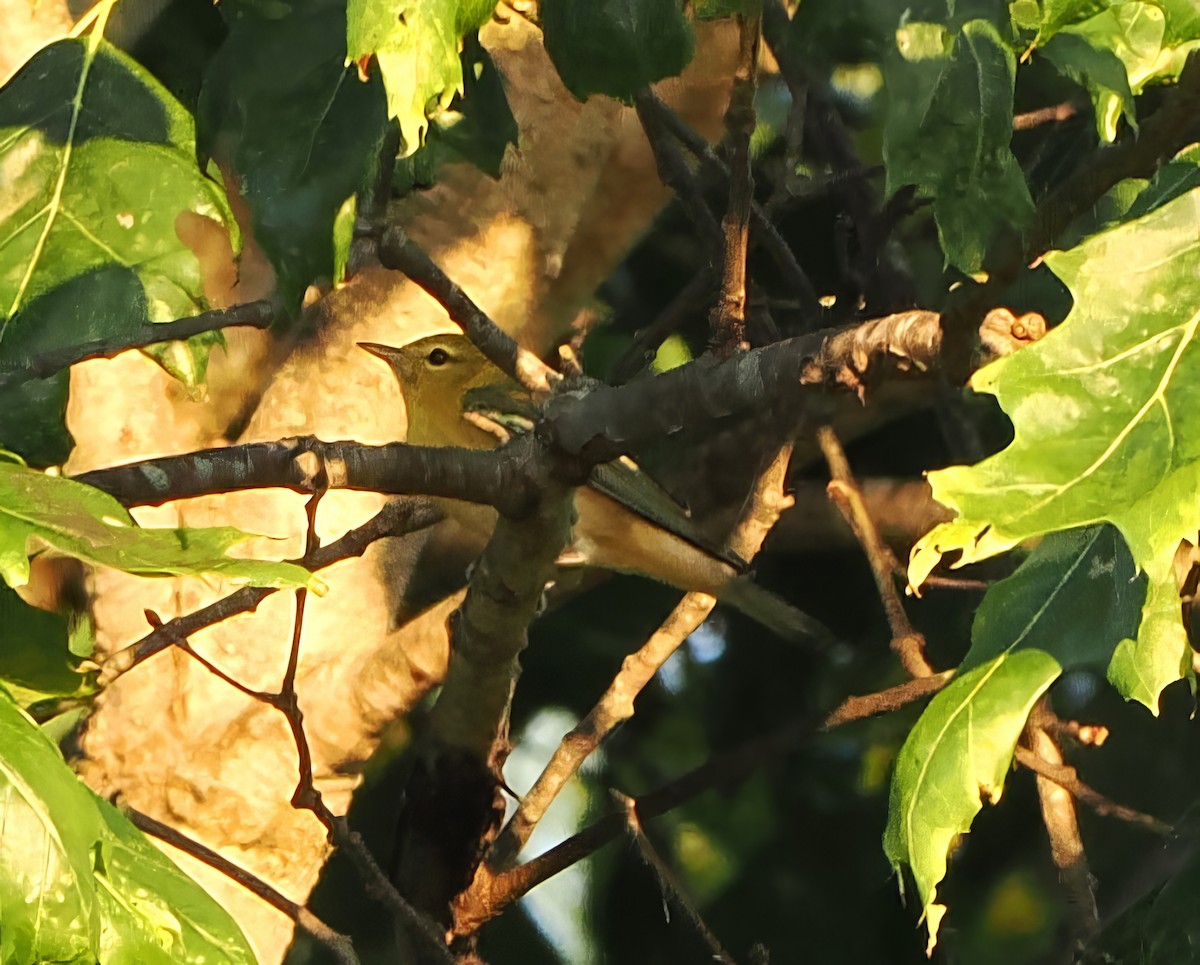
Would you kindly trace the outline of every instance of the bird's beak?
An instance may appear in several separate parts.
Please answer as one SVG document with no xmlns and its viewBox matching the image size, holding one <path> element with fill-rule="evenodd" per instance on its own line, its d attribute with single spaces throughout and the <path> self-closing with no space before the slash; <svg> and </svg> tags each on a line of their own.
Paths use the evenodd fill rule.
<svg viewBox="0 0 1200 965">
<path fill-rule="evenodd" d="M 396 348 L 378 343 L 364 342 L 358 342 L 356 346 L 390 363 L 395 361 L 397 354 Z"/>
</svg>

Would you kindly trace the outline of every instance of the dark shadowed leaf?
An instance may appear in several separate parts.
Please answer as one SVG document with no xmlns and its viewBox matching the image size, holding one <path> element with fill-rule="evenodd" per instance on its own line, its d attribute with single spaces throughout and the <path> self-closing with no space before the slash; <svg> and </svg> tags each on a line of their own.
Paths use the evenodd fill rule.
<svg viewBox="0 0 1200 965">
<path fill-rule="evenodd" d="M 94 674 L 79 671 L 80 658 L 90 653 L 93 643 L 88 622 L 82 618 L 73 625 L 66 616 L 39 609 L 26 603 L 7 585 L 0 583 L 0 684 L 19 705 L 26 708 L 43 700 L 85 696 L 94 691 L 91 686 Z"/>
<path fill-rule="evenodd" d="M 297 307 L 307 286 L 318 279 L 331 279 L 335 273 L 334 220 L 348 197 L 368 185 L 386 129 L 386 105 L 382 83 L 376 75 L 364 83 L 346 63 L 346 18 L 344 1 L 318 0 L 278 8 L 235 1 L 221 5 L 231 32 L 208 70 L 197 113 L 201 147 L 231 171 L 251 211 L 255 235 L 277 272 L 280 291 L 291 308 Z"/>
<path fill-rule="evenodd" d="M 1002 229 L 1021 230 L 1032 216 L 1033 207 L 1025 179 L 1011 149 L 1015 57 L 988 21 L 974 19 L 955 33 L 936 23 L 908 23 L 896 32 L 896 48 L 884 62 L 888 109 L 883 137 L 889 195 L 905 185 L 916 185 L 921 196 L 933 198 L 935 217 L 946 260 L 964 272 L 978 270 L 990 243 Z"/>
<path fill-rule="evenodd" d="M 628 102 L 638 90 L 660 79 L 679 74 L 692 58 L 694 44 L 692 30 L 677 0 L 547 0 L 540 6 L 546 48 L 566 86 L 581 101 L 594 94 L 604 94 Z"/>
</svg>

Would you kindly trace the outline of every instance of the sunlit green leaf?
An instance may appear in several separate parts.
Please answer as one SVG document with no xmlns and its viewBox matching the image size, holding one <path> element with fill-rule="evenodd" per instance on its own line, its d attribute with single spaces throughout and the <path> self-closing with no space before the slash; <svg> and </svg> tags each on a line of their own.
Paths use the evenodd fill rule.
<svg viewBox="0 0 1200 965">
<path fill-rule="evenodd" d="M 1063 73 L 1087 88 L 1092 100 L 1099 136 L 1106 141 L 1113 142 L 1117 133 L 1117 121 L 1125 115 L 1133 125 L 1136 121 L 1135 105 L 1125 65 L 1111 48 L 1094 46 L 1088 38 L 1072 31 L 1065 31 L 1052 38 L 1042 49 L 1042 53 Z"/>
<path fill-rule="evenodd" d="M 147 321 L 164 321 L 195 314 L 205 308 L 199 259 L 181 238 L 181 219 L 210 219 L 238 238 L 222 189 L 198 171 L 191 118 L 158 82 L 133 61 L 94 36 L 86 40 L 64 40 L 39 51 L 0 92 L 0 369 L 24 363 L 34 354 L 125 332 Z M 7 419 L 0 442 L 42 464 L 63 461 L 70 442 L 60 422 L 64 396 L 56 381 L 5 393 L 2 404 L 22 407 L 22 419 Z M 196 359 L 190 374 L 198 374 L 206 357 L 198 343 L 190 348 Z M 113 299 L 114 285 L 125 294 Z"/>
<path fill-rule="evenodd" d="M 414 154 L 397 161 L 393 188 L 400 193 L 434 184 L 441 165 L 449 163 L 471 163 L 494 178 L 498 178 L 508 145 L 517 143 L 519 131 L 508 102 L 502 79 L 492 60 L 473 34 L 465 39 L 462 57 L 465 88 L 448 109 L 432 118 L 423 146 Z"/>
<path fill-rule="evenodd" d="M 1200 221 L 1200 189 L 1193 189 L 1137 220 L 1097 234 L 1074 249 L 1048 254 L 1046 264 L 1069 288 L 1076 302 L 1066 320 L 1043 340 L 975 373 L 972 387 L 995 396 L 1014 424 L 1015 440 L 1006 450 L 974 466 L 959 466 L 929 474 L 935 498 L 960 514 L 953 522 L 936 527 L 914 548 L 909 579 L 918 586 L 944 553 L 961 552 L 958 566 L 1000 553 L 1033 536 L 1103 520 L 1118 526 L 1150 583 L 1138 636 L 1120 645 L 1108 676 L 1123 694 L 1156 710 L 1161 689 L 1191 672 L 1191 655 L 1182 624 L 1172 560 L 1182 539 L 1195 539 L 1199 520 L 1195 495 L 1200 488 L 1200 353 L 1195 336 L 1200 323 L 1200 247 L 1196 243 L 1196 226 Z"/>
<path fill-rule="evenodd" d="M 154 847 L 118 811 L 87 788 L 72 773 L 49 738 L 0 691 L 0 915 L 0 960 L 7 962 L 152 963 L 254 963 L 254 956 L 233 919 Z"/>
<path fill-rule="evenodd" d="M 638 90 L 660 79 L 679 74 L 691 59 L 694 46 L 692 30 L 678 0 L 544 0 L 540 7 L 546 48 L 568 90 L 582 100 L 594 94 L 604 94 L 628 102 Z"/>
<path fill-rule="evenodd" d="M 985 20 L 972 20 L 954 34 L 939 24 L 907 23 L 896 32 L 896 47 L 884 64 L 888 108 L 884 131 L 888 194 L 906 185 L 916 185 L 921 196 L 933 198 L 935 218 L 947 262 L 964 271 L 978 270 L 989 244 L 1002 228 L 1021 230 L 1032 216 L 1033 205 L 1021 170 L 1011 150 L 1015 58 L 994 27 Z"/>
<path fill-rule="evenodd" d="M 1200 44 L 1200 14 L 1193 0 L 1169 0 L 1165 2 L 1140 0 L 1111 3 L 1046 3 L 1045 17 L 1034 43 L 1063 71 L 1087 87 L 1095 109 L 1097 127 L 1102 139 L 1113 141 L 1122 115 L 1135 122 L 1132 98 L 1150 84 L 1177 79 L 1188 53 Z"/>
<path fill-rule="evenodd" d="M 12 587 L 26 584 L 29 574 L 29 554 L 45 548 L 95 564 L 111 566 L 134 574 L 151 575 L 219 574 L 237 582 L 269 586 L 302 586 L 309 580 L 306 570 L 291 564 L 239 559 L 226 555 L 229 548 L 250 539 L 249 535 L 233 528 L 179 529 L 148 529 L 137 526 L 125 509 L 108 494 L 63 477 L 46 475 L 0 459 L 0 577 Z"/>
<path fill-rule="evenodd" d="M 1146 586 L 1136 579 L 1132 557 L 1113 527 L 1093 527 L 1047 538 L 1012 576 L 992 587 L 977 612 L 972 631 L 972 645 L 955 680 L 933 699 L 910 733 L 896 762 L 884 848 L 894 867 L 909 866 L 917 885 L 932 951 L 946 907 L 936 902 L 938 885 L 946 874 L 948 854 L 957 836 L 967 832 L 985 800 L 993 803 L 1000 798 L 1015 745 L 1033 705 L 1063 670 L 1088 667 L 1102 671 L 1119 640 L 1134 629 Z"/>
<path fill-rule="evenodd" d="M 494 8 L 474 0 L 349 0 L 347 11 L 347 63 L 365 64 L 370 57 L 376 58 L 386 88 L 388 115 L 399 121 L 405 157 L 420 148 L 429 118 L 448 107 L 455 94 L 462 93 L 464 79 L 459 54 L 463 35 L 487 22 Z"/>
</svg>

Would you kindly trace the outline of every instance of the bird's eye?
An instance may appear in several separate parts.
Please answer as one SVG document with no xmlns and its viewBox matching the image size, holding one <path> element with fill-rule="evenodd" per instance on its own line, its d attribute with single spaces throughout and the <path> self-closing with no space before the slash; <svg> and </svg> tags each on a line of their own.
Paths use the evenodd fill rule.
<svg viewBox="0 0 1200 965">
<path fill-rule="evenodd" d="M 444 365 L 450 358 L 449 353 L 441 347 L 432 349 L 426 358 L 430 365 L 437 367 Z"/>
</svg>

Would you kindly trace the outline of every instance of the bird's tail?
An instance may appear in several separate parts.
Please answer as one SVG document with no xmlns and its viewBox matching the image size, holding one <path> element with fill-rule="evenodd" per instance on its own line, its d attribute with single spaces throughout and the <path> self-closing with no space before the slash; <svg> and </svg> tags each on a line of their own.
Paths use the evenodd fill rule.
<svg viewBox="0 0 1200 965">
<path fill-rule="evenodd" d="M 835 637 L 824 624 L 800 610 L 774 593 L 751 581 L 749 577 L 743 576 L 731 580 L 718 591 L 718 600 L 734 607 L 760 624 L 786 640 L 818 648 L 823 648 L 835 643 Z"/>
</svg>

